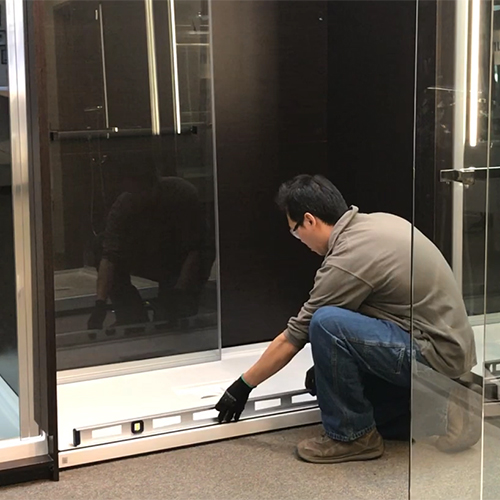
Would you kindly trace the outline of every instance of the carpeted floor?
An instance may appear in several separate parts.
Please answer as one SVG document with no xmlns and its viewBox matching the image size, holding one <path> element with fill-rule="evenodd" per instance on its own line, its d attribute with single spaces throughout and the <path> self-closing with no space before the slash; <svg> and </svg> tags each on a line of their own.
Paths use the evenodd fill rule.
<svg viewBox="0 0 500 500">
<path fill-rule="evenodd" d="M 319 465 L 306 463 L 295 457 L 295 447 L 298 441 L 319 434 L 321 427 L 316 425 L 306 427 L 268 433 L 104 463 L 62 471 L 60 482 L 39 482 L 0 489 L 0 500 L 95 500 L 99 499 L 128 500 L 196 500 L 200 499 L 229 500 L 283 499 L 290 500 L 402 500 L 408 498 L 409 447 L 407 443 L 386 442 L 386 452 L 382 458 L 367 462 L 355 462 L 336 465 Z"/>
</svg>

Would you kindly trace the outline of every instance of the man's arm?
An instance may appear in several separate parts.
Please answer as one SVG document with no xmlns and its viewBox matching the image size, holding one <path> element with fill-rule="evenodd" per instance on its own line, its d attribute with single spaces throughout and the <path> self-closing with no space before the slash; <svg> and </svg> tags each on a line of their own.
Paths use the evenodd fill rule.
<svg viewBox="0 0 500 500">
<path fill-rule="evenodd" d="M 300 349 L 287 340 L 284 332 L 275 338 L 257 362 L 244 374 L 229 387 L 217 404 L 215 408 L 219 413 L 218 418 L 219 422 L 229 422 L 232 420 L 238 421 L 248 399 L 250 393 L 253 388 L 267 379 L 287 365 Z"/>
<path fill-rule="evenodd" d="M 99 266 L 97 282 L 96 299 L 95 305 L 89 318 L 87 324 L 87 328 L 90 330 L 98 330 L 103 328 L 104 321 L 107 313 L 106 304 L 107 299 L 112 286 L 114 273 L 114 264 L 105 257 L 101 259 Z"/>
<path fill-rule="evenodd" d="M 201 256 L 199 250 L 191 250 L 184 261 L 181 269 L 179 277 L 175 286 L 176 289 L 183 290 L 188 290 L 196 285 L 200 274 L 200 260 Z"/>
<path fill-rule="evenodd" d="M 114 261 L 119 258 L 122 252 L 124 229 L 130 214 L 134 211 L 133 199 L 131 193 L 122 193 L 114 202 L 107 217 L 102 246 L 102 257 L 99 263 L 98 274 L 96 288 L 96 300 L 94 308 L 88 320 L 87 325 L 88 329 L 102 329 L 107 311 L 106 306 L 106 302 L 113 284 L 115 266 Z"/>
<path fill-rule="evenodd" d="M 97 282 L 97 288 L 96 292 L 97 296 L 97 300 L 106 302 L 107 299 L 112 286 L 114 273 L 114 264 L 105 257 L 100 261 L 98 273 Z"/>
<path fill-rule="evenodd" d="M 244 380 L 251 386 L 256 386 L 263 382 L 279 371 L 289 363 L 294 356 L 301 350 L 286 339 L 285 332 L 281 332 L 272 342 L 256 363 L 246 372 L 243 375 Z"/>
</svg>

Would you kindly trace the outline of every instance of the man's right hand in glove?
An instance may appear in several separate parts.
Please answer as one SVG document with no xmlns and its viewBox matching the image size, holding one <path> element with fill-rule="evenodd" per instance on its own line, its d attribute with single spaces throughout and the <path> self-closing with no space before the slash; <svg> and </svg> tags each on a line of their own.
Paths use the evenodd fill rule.
<svg viewBox="0 0 500 500">
<path fill-rule="evenodd" d="M 106 302 L 102 300 L 97 300 L 93 309 L 91 315 L 88 320 L 87 326 L 89 330 L 103 329 L 103 325 L 107 312 L 106 306 Z"/>
<path fill-rule="evenodd" d="M 249 386 L 244 380 L 242 376 L 234 382 L 225 392 L 215 407 L 216 410 L 219 411 L 218 419 L 219 423 L 227 422 L 231 422 L 231 420 L 238 421 L 243 410 L 247 402 L 250 393 L 254 387 Z"/>
</svg>

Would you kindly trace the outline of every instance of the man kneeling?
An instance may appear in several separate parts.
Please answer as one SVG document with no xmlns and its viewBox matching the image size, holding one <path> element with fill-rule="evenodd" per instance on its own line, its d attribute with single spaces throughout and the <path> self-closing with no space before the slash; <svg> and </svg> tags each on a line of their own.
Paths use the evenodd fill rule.
<svg viewBox="0 0 500 500">
<path fill-rule="evenodd" d="M 412 343 L 410 334 L 412 229 L 410 223 L 399 217 L 384 213 L 363 214 L 354 206 L 348 208 L 342 196 L 332 183 L 322 176 L 301 175 L 281 185 L 277 199 L 278 205 L 285 212 L 292 235 L 324 258 L 316 275 L 311 295 L 296 317 L 291 318 L 284 332 L 277 336 L 257 362 L 228 388 L 216 406 L 220 423 L 239 419 L 252 389 L 283 368 L 307 342 L 311 343 L 314 366 L 308 373 L 308 380 L 313 380 L 321 413 L 324 432 L 321 436 L 301 442 L 298 446 L 298 455 L 306 461 L 324 463 L 380 458 L 384 450 L 383 438 L 409 437 L 409 406 L 412 369 L 412 353 L 420 364 L 451 379 L 457 379 L 471 369 L 476 361 L 474 339 L 460 291 L 449 266 L 437 247 L 418 230 L 414 229 L 413 331 L 416 342 Z M 480 432 L 460 429 L 460 422 L 466 422 L 455 403 L 445 423 L 439 447 L 445 451 L 457 451 L 476 443 Z"/>
</svg>

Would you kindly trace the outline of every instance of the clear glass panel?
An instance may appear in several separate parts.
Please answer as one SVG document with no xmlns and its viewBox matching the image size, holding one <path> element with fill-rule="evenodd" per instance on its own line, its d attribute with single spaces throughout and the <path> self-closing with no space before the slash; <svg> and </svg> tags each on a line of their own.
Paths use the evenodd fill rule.
<svg viewBox="0 0 500 500">
<path fill-rule="evenodd" d="M 500 282 L 498 278 L 500 270 L 500 123 L 500 85 L 499 81 L 500 67 L 500 2 L 496 0 L 493 3 L 493 41 L 491 81 L 492 86 L 489 117 L 490 117 L 490 153 L 491 157 L 489 173 L 489 198 L 488 209 L 485 215 L 488 229 L 487 246 L 487 279 L 485 308 L 487 313 L 484 329 L 484 440 L 483 462 L 483 500 L 495 500 L 498 496 L 498 475 L 500 464 L 499 456 L 500 434 L 500 394 L 498 390 L 500 371 Z"/>
<path fill-rule="evenodd" d="M 13 213 L 10 132 L 10 109 L 8 83 L 7 57 L 6 14 L 5 2 L 0 1 L 0 162 L 0 232 L 1 236 L 0 253 L 0 295 L 2 299 L 0 307 L 0 439 L 12 438 L 19 436 L 19 376 L 16 313 L 15 263 L 13 224 Z"/>
<path fill-rule="evenodd" d="M 422 62 L 426 56 L 420 55 L 417 71 L 417 120 L 416 191 L 427 182 L 434 194 L 433 206 L 426 213 L 432 221 L 428 234 L 447 259 L 453 271 L 454 280 L 433 271 L 435 291 L 432 299 L 436 304 L 445 293 L 433 330 L 426 330 L 419 322 L 420 298 L 418 294 L 419 283 L 426 278 L 418 271 L 426 255 L 419 243 L 418 230 L 419 214 L 425 213 L 424 200 L 417 195 L 416 204 L 414 259 L 413 335 L 415 355 L 413 364 L 411 482 L 411 498 L 428 500 L 446 498 L 481 499 L 483 456 L 482 451 L 483 375 L 486 297 L 486 254 L 489 225 L 488 187 L 490 166 L 489 124 L 491 79 L 490 62 L 492 37 L 491 24 L 492 3 L 479 0 L 464 0 L 457 2 L 437 1 L 433 25 L 423 3 L 419 4 L 419 48 L 426 48 L 422 38 L 428 37 L 436 46 L 430 47 L 431 61 L 435 56 L 435 74 L 430 73 Z"/>
<path fill-rule="evenodd" d="M 219 357 L 219 342 L 213 142 L 209 30 L 206 1 L 182 2 L 135 0 L 74 1 L 44 1 L 46 20 L 46 58 L 51 137 L 50 148 L 53 190 L 53 225 L 55 272 L 56 326 L 59 370 L 191 353 Z"/>
</svg>

